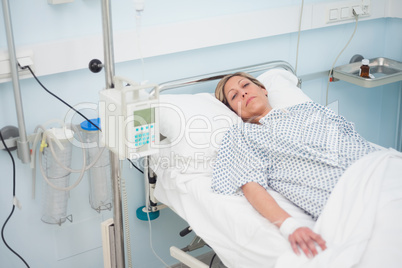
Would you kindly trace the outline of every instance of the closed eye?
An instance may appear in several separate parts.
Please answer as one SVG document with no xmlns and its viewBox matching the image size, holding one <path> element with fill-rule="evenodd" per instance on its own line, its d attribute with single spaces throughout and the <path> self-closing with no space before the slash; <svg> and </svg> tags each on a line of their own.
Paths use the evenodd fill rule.
<svg viewBox="0 0 402 268">
<path fill-rule="evenodd" d="M 237 95 L 237 93 L 233 94 L 233 95 L 231 99 L 231 100 L 235 100 L 234 99 Z"/>
</svg>

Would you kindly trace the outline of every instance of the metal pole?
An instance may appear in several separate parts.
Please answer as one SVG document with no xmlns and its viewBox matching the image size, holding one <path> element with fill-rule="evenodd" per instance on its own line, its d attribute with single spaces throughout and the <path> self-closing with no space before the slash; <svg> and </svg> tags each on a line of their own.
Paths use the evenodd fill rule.
<svg viewBox="0 0 402 268">
<path fill-rule="evenodd" d="M 105 78 L 106 80 L 106 88 L 114 88 L 113 82 L 113 78 L 115 74 L 114 61 L 113 35 L 112 28 L 111 8 L 111 4 L 110 0 L 102 0 L 102 21 L 103 35 L 104 57 Z"/>
<path fill-rule="evenodd" d="M 113 214 L 114 220 L 115 246 L 116 260 L 116 267 L 121 268 L 125 267 L 124 248 L 124 238 L 122 212 L 122 204 L 120 183 L 121 175 L 120 164 L 118 155 L 111 152 L 110 151 L 112 183 L 113 190 L 114 210 Z M 106 83 L 106 88 L 109 89 L 114 87 L 113 82 L 113 78 L 115 73 L 114 66 L 113 39 L 111 13 L 111 5 L 110 0 L 102 0 L 102 20 L 103 32 L 104 54 L 104 63 Z"/>
<path fill-rule="evenodd" d="M 396 149 L 401 152 L 402 152 L 402 82 L 400 82 L 399 95 L 398 105 L 397 118 L 396 138 L 395 139 Z"/>
<path fill-rule="evenodd" d="M 10 66 L 12 78 L 17 116 L 18 121 L 19 133 L 19 137 L 17 141 L 17 154 L 19 158 L 24 163 L 30 163 L 30 152 L 29 145 L 26 132 L 22 101 L 19 82 L 18 68 L 18 64 L 15 51 L 15 47 L 12 26 L 10 11 L 8 0 L 3 0 L 2 3 L 6 34 L 7 38 L 8 50 L 10 61 Z"/>
</svg>

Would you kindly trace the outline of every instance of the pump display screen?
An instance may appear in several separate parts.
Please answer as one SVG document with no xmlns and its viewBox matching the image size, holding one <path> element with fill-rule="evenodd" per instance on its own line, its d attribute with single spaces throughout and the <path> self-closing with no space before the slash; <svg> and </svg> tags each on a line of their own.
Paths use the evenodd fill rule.
<svg viewBox="0 0 402 268">
<path fill-rule="evenodd" d="M 138 110 L 134 111 L 134 127 L 135 127 L 152 124 L 155 123 L 155 108 L 147 108 L 149 109 Z"/>
</svg>

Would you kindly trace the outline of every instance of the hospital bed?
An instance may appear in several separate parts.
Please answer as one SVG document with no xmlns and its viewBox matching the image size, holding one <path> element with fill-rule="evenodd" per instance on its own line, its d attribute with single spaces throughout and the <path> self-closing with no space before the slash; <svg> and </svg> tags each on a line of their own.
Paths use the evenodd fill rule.
<svg viewBox="0 0 402 268">
<path fill-rule="evenodd" d="M 327 242 L 328 249 L 311 259 L 294 254 L 288 241 L 280 233 L 277 227 L 261 216 L 248 202 L 244 197 L 214 194 L 210 188 L 213 165 L 222 138 L 226 130 L 240 119 L 210 93 L 184 94 L 166 94 L 166 90 L 218 80 L 226 74 L 241 71 L 251 73 L 264 84 L 267 89 L 271 106 L 276 110 L 311 100 L 299 89 L 300 82 L 289 63 L 281 61 L 277 61 L 246 67 L 160 84 L 160 132 L 164 137 L 159 154 L 147 158 L 149 169 L 146 173 L 150 183 L 147 187 L 150 211 L 156 211 L 160 206 L 160 202 L 169 207 L 185 220 L 202 240 L 211 247 L 227 267 L 399 267 L 402 263 L 402 184 L 401 153 L 392 150 L 382 149 L 363 158 L 351 166 L 341 178 L 317 222 L 314 221 L 300 209 L 276 192 L 269 191 L 281 207 L 303 224 L 320 233 Z M 191 267 L 208 267 L 173 246 L 170 251 L 174 257 Z M 215 87 L 204 90 L 212 92 Z"/>
</svg>

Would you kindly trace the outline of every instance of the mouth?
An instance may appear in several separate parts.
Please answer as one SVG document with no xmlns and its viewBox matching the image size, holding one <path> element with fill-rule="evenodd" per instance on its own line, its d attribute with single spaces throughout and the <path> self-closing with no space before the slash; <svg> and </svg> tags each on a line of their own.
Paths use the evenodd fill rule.
<svg viewBox="0 0 402 268">
<path fill-rule="evenodd" d="M 247 107 L 250 102 L 251 101 L 256 97 L 250 97 L 246 102 L 246 105 Z"/>
</svg>

